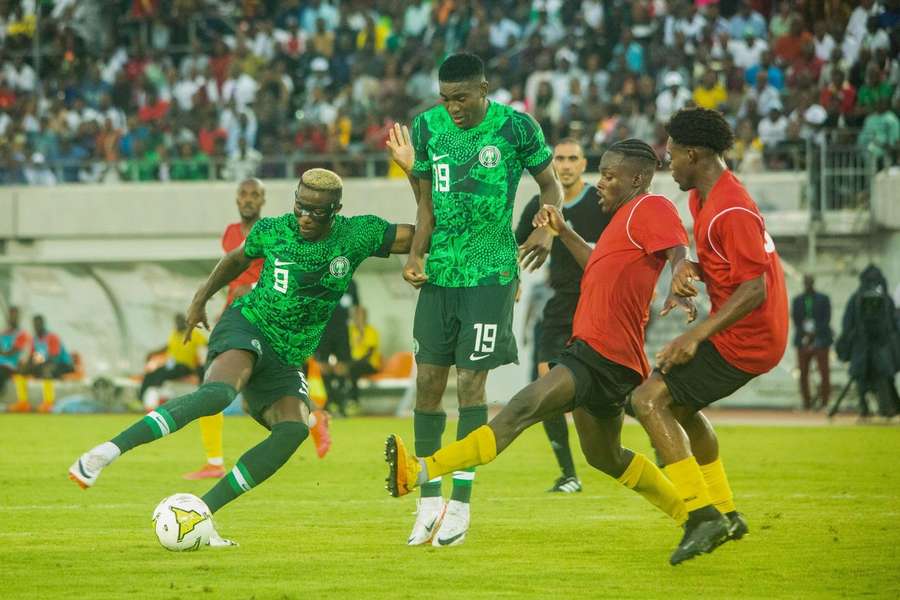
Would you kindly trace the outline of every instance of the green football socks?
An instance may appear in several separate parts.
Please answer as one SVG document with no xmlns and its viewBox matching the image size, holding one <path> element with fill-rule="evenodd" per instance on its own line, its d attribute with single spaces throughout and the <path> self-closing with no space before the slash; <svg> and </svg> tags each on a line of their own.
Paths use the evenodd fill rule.
<svg viewBox="0 0 900 600">
<path fill-rule="evenodd" d="M 263 482 L 284 465 L 309 434 L 309 428 L 304 424 L 295 420 L 276 424 L 272 428 L 269 437 L 242 455 L 231 471 L 203 496 L 203 500 L 213 513 L 229 502 Z"/>
<path fill-rule="evenodd" d="M 414 416 L 415 451 L 417 456 L 425 457 L 434 454 L 441 446 L 441 441 L 446 423 L 446 413 L 423 411 L 415 409 Z M 431 497 L 441 497 L 442 493 L 441 486 L 441 478 L 438 477 L 420 487 L 420 496 L 424 498 Z"/>
<path fill-rule="evenodd" d="M 192 421 L 200 417 L 218 414 L 230 405 L 238 392 L 230 385 L 220 382 L 204 383 L 195 391 L 172 400 L 150 413 L 111 440 L 123 454 L 139 445 L 153 441 L 176 431 Z"/>
</svg>

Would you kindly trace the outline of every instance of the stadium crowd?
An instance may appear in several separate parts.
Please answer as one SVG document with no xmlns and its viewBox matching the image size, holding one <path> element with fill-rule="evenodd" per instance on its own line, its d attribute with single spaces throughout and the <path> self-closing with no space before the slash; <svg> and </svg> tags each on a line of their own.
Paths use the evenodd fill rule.
<svg viewBox="0 0 900 600">
<path fill-rule="evenodd" d="M 637 136 L 664 153 L 664 122 L 678 109 L 689 104 L 722 109 L 738 133 L 731 160 L 738 171 L 803 168 L 807 140 L 820 140 L 826 131 L 851 131 L 843 140 L 871 153 L 884 164 L 895 164 L 900 148 L 898 38 L 899 1 L 775 2 L 771 0 L 583 0 L 409 0 L 116 0 L 0 0 L 0 181 L 4 184 L 223 179 L 293 177 L 311 165 L 327 166 L 349 175 L 385 173 L 383 148 L 394 120 L 406 121 L 438 98 L 436 67 L 447 54 L 464 49 L 480 54 L 488 64 L 492 98 L 533 114 L 551 141 L 570 136 L 583 141 L 594 157 L 614 141 Z M 366 158 L 380 163 L 366 171 Z"/>
</svg>

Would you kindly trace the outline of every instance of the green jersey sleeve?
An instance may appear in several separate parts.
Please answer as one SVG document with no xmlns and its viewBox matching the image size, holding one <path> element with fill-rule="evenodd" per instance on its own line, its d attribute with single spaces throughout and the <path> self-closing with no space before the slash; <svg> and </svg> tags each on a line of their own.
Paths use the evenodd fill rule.
<svg viewBox="0 0 900 600">
<path fill-rule="evenodd" d="M 396 237 L 396 226 L 379 217 L 372 215 L 362 215 L 352 218 L 354 230 L 363 244 L 368 256 L 383 257 L 389 256 L 391 247 Z"/>
<path fill-rule="evenodd" d="M 428 134 L 428 127 L 423 113 L 413 119 L 411 135 L 415 156 L 412 172 L 415 177 L 430 180 L 432 177 L 432 168 L 427 150 Z"/>
<path fill-rule="evenodd" d="M 273 223 L 272 218 L 262 218 L 256 222 L 247 237 L 244 243 L 244 253 L 246 257 L 255 259 L 265 257 L 264 247 L 266 240 L 271 234 Z"/>
<path fill-rule="evenodd" d="M 552 158 L 552 152 L 547 145 L 542 131 L 539 125 L 531 115 L 516 112 L 513 117 L 514 131 L 518 150 L 522 158 L 524 165 L 533 176 L 543 171 L 550 163 Z"/>
</svg>

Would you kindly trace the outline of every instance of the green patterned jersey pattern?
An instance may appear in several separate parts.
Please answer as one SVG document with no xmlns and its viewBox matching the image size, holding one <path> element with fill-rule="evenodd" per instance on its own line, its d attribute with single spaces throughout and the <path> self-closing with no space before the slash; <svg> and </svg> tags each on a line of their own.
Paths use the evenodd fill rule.
<svg viewBox="0 0 900 600">
<path fill-rule="evenodd" d="M 435 224 L 426 269 L 430 283 L 444 287 L 469 287 L 508 283 L 517 277 L 517 247 L 511 225 L 516 192 L 524 168 L 536 175 L 549 165 L 552 155 L 539 126 L 533 118 L 506 105 L 490 102 L 484 120 L 474 128 L 462 129 L 455 125 L 444 107 L 439 105 L 418 115 L 412 123 L 412 139 L 415 151 L 414 174 L 417 178 L 431 180 Z"/>
<path fill-rule="evenodd" d="M 244 254 L 250 258 L 264 258 L 264 263 L 258 283 L 249 294 L 235 301 L 244 316 L 261 330 L 273 348 L 286 365 L 300 367 L 318 346 L 323 331 L 340 299 L 348 287 L 356 268 L 369 256 L 387 257 L 396 235 L 396 226 L 376 216 L 368 215 L 349 217 L 336 215 L 328 237 L 312 242 L 305 240 L 300 234 L 297 220 L 292 212 L 276 217 L 260 219 L 254 226 L 244 243 Z"/>
</svg>

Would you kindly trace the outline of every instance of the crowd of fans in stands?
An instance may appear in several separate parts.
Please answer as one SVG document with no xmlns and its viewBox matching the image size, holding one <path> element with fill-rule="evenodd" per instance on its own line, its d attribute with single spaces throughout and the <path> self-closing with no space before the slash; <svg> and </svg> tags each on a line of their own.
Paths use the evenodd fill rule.
<svg viewBox="0 0 900 600">
<path fill-rule="evenodd" d="M 378 152 L 384 173 L 383 147 L 394 120 L 406 121 L 437 100 L 436 66 L 450 53 L 468 49 L 487 62 L 492 98 L 533 114 L 551 141 L 571 135 L 595 153 L 617 140 L 634 136 L 652 142 L 662 155 L 665 141 L 664 124 L 673 112 L 690 103 L 723 110 L 735 127 L 738 140 L 731 159 L 738 170 L 801 168 L 807 140 L 821 141 L 826 131 L 850 130 L 844 141 L 872 153 L 881 163 L 894 164 L 900 150 L 898 38 L 899 1 L 776 2 L 772 0 L 490 0 L 0 0 L 0 181 L 4 184 L 165 180 L 292 176 L 312 164 L 324 164 L 347 174 L 371 174 L 356 157 Z"/>
</svg>

